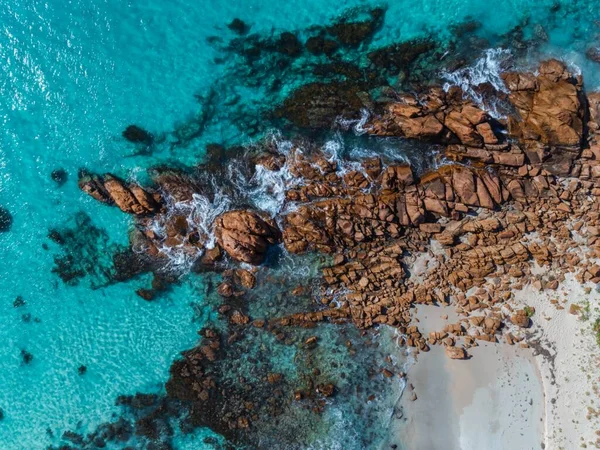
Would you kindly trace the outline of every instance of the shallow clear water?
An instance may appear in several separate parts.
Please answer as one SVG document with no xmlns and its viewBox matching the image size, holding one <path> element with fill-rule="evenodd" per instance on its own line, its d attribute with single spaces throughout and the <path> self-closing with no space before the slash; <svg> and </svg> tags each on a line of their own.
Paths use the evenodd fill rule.
<svg viewBox="0 0 600 450">
<path fill-rule="evenodd" d="M 198 330 L 213 311 L 203 303 L 203 279 L 196 274 L 188 277 L 155 302 L 145 302 L 133 292 L 148 282 L 148 278 L 93 289 L 94 276 L 83 277 L 76 286 L 66 285 L 53 271 L 55 256 L 64 251 L 47 237 L 49 229 L 74 227 L 74 215 L 83 210 L 102 233 L 88 258 L 101 265 L 109 245 L 126 244 L 130 218 L 85 196 L 77 187 L 77 171 L 83 167 L 102 173 L 110 171 L 126 176 L 144 178 L 144 169 L 163 160 L 192 163 L 202 157 L 206 142 L 243 143 L 251 140 L 228 117 L 227 109 L 213 112 L 202 135 L 185 145 L 171 145 L 176 139 L 172 133 L 203 113 L 212 85 L 220 107 L 237 94 L 237 110 L 253 110 L 265 102 L 262 89 L 245 86 L 235 75 L 236 58 L 224 57 L 210 36 L 219 36 L 226 41 L 234 37 L 225 25 L 238 16 L 252 26 L 251 32 L 269 34 L 273 30 L 300 30 L 330 21 L 349 7 L 380 3 L 360 0 L 283 2 L 252 0 L 221 2 L 82 0 L 64 1 L 0 0 L 0 204 L 11 212 L 14 219 L 10 232 L 0 233 L 0 343 L 0 404 L 5 418 L 0 422 L 0 448 L 32 449 L 48 447 L 66 429 L 86 431 L 109 419 L 117 410 L 114 404 L 117 395 L 160 391 L 167 378 L 170 362 L 183 350 L 195 344 Z M 449 26 L 473 17 L 483 23 L 477 34 L 494 46 L 500 35 L 527 19 L 526 36 L 536 33 L 535 24 L 543 24 L 549 40 L 542 47 L 543 54 L 565 58 L 583 71 L 588 89 L 600 88 L 598 65 L 584 58 L 587 47 L 599 44 L 600 27 L 595 21 L 600 5 L 597 0 L 564 1 L 544 0 L 495 1 L 493 8 L 479 0 L 430 0 L 417 3 L 403 0 L 390 3 L 383 28 L 376 34 L 372 46 L 433 34 L 445 40 Z M 135 149 L 121 137 L 121 131 L 133 122 L 164 138 L 152 155 L 134 155 Z M 334 429 L 320 448 L 349 448 L 344 423 L 334 420 L 339 410 L 330 410 Z M 58 167 L 68 172 L 68 181 L 60 188 L 49 176 Z M 204 448 L 199 437 L 188 436 L 178 441 L 181 448 Z M 284 94 L 303 81 L 294 78 L 280 88 Z M 29 365 L 22 362 L 22 349 L 34 355 Z M 12 306 L 18 295 L 26 302 L 22 307 Z M 77 374 L 80 364 L 88 367 L 85 375 Z"/>
</svg>

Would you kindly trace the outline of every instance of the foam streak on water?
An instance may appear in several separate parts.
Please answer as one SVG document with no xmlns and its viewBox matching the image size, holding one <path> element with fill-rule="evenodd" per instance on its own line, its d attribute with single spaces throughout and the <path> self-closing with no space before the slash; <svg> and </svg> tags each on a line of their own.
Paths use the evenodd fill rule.
<svg viewBox="0 0 600 450">
<path fill-rule="evenodd" d="M 223 193 L 222 189 L 216 186 L 216 182 L 213 179 L 214 193 L 211 199 L 206 195 L 194 193 L 190 201 L 176 201 L 170 196 L 165 196 L 167 210 L 166 214 L 157 215 L 147 227 L 151 231 L 164 242 L 167 238 L 168 232 L 166 224 L 172 222 L 172 217 L 179 216 L 184 217 L 190 229 L 198 231 L 198 237 L 205 244 L 197 246 L 195 251 L 190 253 L 190 248 L 195 248 L 183 242 L 179 245 L 169 245 L 163 244 L 157 248 L 168 258 L 167 270 L 173 270 L 184 273 L 191 268 L 193 264 L 203 253 L 205 248 L 212 249 L 215 244 L 214 224 L 217 217 L 230 209 L 231 199 Z"/>
</svg>

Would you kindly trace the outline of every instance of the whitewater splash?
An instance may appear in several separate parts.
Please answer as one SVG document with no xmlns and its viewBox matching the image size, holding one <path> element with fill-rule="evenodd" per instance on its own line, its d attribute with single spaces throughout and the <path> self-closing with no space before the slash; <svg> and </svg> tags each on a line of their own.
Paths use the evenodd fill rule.
<svg viewBox="0 0 600 450">
<path fill-rule="evenodd" d="M 298 208 L 297 200 L 287 196 L 289 192 L 307 185 L 312 180 L 304 179 L 297 168 L 308 165 L 324 174 L 326 169 L 310 155 L 316 151 L 328 162 L 338 178 L 343 180 L 348 173 L 362 173 L 365 178 L 373 182 L 364 164 L 365 160 L 376 158 L 380 160 L 383 170 L 390 164 L 409 164 L 417 174 L 448 164 L 431 145 L 423 146 L 414 142 L 400 139 L 361 138 L 359 129 L 349 140 L 340 131 L 317 147 L 306 146 L 301 142 L 284 139 L 277 133 L 273 133 L 267 143 L 267 155 L 286 156 L 280 165 L 268 163 L 259 158 L 253 167 L 249 166 L 254 157 L 250 147 L 241 155 L 234 155 L 228 162 L 226 171 L 217 178 L 204 172 L 201 175 L 202 192 L 194 192 L 189 200 L 177 200 L 167 192 L 162 192 L 166 211 L 151 218 L 144 226 L 146 233 L 151 233 L 157 249 L 167 261 L 162 270 L 182 275 L 190 270 L 206 250 L 214 248 L 216 244 L 214 229 L 216 219 L 222 214 L 233 209 L 245 209 L 249 206 L 275 219 L 282 229 L 286 215 Z M 365 113 L 360 121 L 354 124 L 359 127 L 369 116 Z M 368 185 L 361 190 L 368 192 L 373 186 Z M 282 245 L 281 255 L 287 253 Z M 259 147 L 259 155 L 266 155 Z M 141 253 L 149 249 L 135 249 Z"/>
<path fill-rule="evenodd" d="M 497 48 L 486 50 L 483 56 L 476 61 L 474 65 L 462 68 L 452 72 L 444 71 L 440 74 L 442 79 L 448 80 L 443 87 L 446 92 L 453 86 L 457 86 L 481 108 L 485 110 L 494 118 L 499 119 L 505 115 L 501 112 L 501 105 L 497 104 L 496 101 L 489 102 L 484 96 L 478 88 L 485 84 L 491 85 L 497 92 L 509 93 L 500 75 L 510 66 L 512 55 L 510 51 L 506 49 Z"/>
<path fill-rule="evenodd" d="M 205 249 L 213 249 L 216 242 L 214 231 L 214 220 L 220 215 L 230 209 L 231 199 L 220 190 L 213 179 L 214 194 L 211 198 L 194 192 L 190 201 L 175 201 L 172 196 L 165 195 L 167 213 L 163 215 L 156 215 L 146 228 L 160 238 L 162 245 L 158 246 L 158 250 L 166 256 L 168 261 L 164 269 L 181 273 L 187 272 L 204 253 Z M 187 236 L 186 240 L 174 245 L 169 239 L 167 225 L 176 216 L 184 217 L 190 229 L 196 230 L 198 234 Z M 190 239 L 197 239 L 205 244 L 198 246 L 189 245 Z"/>
<path fill-rule="evenodd" d="M 286 209 L 286 191 L 293 187 L 299 186 L 302 182 L 302 179 L 293 175 L 290 170 L 288 162 L 278 170 L 271 170 L 261 165 L 256 165 L 256 170 L 253 176 L 248 182 L 248 194 L 251 201 L 258 209 L 269 213 L 272 218 Z"/>
<path fill-rule="evenodd" d="M 348 130 L 352 129 L 356 135 L 363 135 L 368 132 L 368 128 L 365 128 L 366 123 L 367 124 L 370 117 L 370 112 L 366 108 L 362 108 L 360 112 L 361 112 L 360 119 L 346 119 L 342 117 L 338 117 L 335 122 L 344 130 Z"/>
</svg>

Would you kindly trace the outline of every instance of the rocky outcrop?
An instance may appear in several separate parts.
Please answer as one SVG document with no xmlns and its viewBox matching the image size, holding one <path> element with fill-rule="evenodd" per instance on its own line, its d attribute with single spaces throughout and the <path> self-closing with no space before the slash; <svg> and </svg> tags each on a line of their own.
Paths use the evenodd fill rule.
<svg viewBox="0 0 600 450">
<path fill-rule="evenodd" d="M 329 199 L 304 205 L 286 216 L 283 231 L 283 238 L 286 248 L 293 253 L 300 253 L 311 249 L 331 253 L 338 248 L 385 237 L 396 238 L 400 236 L 404 227 L 417 227 L 441 217 L 456 218 L 474 208 L 493 209 L 511 196 L 511 191 L 503 187 L 500 179 L 495 174 L 452 164 L 425 175 L 415 182 L 415 177 L 409 166 L 390 166 L 373 183 L 373 187 L 380 189 L 368 194 L 357 194 L 347 198 Z M 343 189 L 337 188 L 337 195 L 343 194 Z M 521 195 L 515 186 L 514 195 Z"/>
<path fill-rule="evenodd" d="M 109 204 L 114 204 L 124 212 L 131 214 L 138 215 L 152 214 L 158 212 L 161 208 L 161 199 L 159 194 L 152 194 L 137 184 L 133 183 L 128 183 L 110 174 L 100 176 L 86 173 L 82 173 L 79 179 L 79 188 L 97 200 Z"/>
<path fill-rule="evenodd" d="M 287 170 L 296 180 L 285 187 L 285 200 L 293 205 L 274 222 L 257 211 L 243 209 L 224 212 L 211 224 L 200 226 L 184 214 L 154 212 L 150 217 L 138 217 L 137 247 L 158 258 L 171 249 L 202 256 L 206 268 L 213 268 L 223 251 L 234 261 L 256 265 L 264 261 L 269 245 L 282 241 L 288 253 L 321 252 L 333 255 L 332 264 L 323 269 L 320 291 L 315 295 L 322 307 L 268 321 L 277 326 L 311 326 L 320 321 L 351 321 L 360 329 L 383 323 L 398 328 L 406 345 L 425 352 L 431 344 L 455 348 L 460 341 L 467 349 L 479 341 L 496 342 L 503 338 L 512 345 L 522 339 L 518 330 L 532 323 L 528 311 L 510 307 L 510 287 L 532 283 L 536 289 L 557 289 L 560 279 L 536 279 L 531 273 L 531 262 L 560 271 L 576 271 L 581 281 L 600 280 L 600 269 L 565 248 L 578 245 L 571 235 L 584 227 L 590 233 L 589 245 L 600 246 L 600 229 L 596 198 L 600 196 L 600 95 L 583 96 L 580 79 L 569 74 L 563 64 L 553 60 L 541 66 L 539 74 L 511 73 L 503 75 L 511 94 L 501 97 L 516 110 L 506 123 L 494 120 L 456 89 L 431 88 L 421 94 L 402 94 L 383 107 L 383 114 L 374 116 L 368 125 L 371 134 L 435 141 L 445 156 L 458 162 L 419 175 L 409 166 L 375 157 L 352 163 L 334 157 L 311 144 L 297 143 L 283 154 L 270 144 L 248 160 L 271 171 Z M 90 176 L 82 182 L 82 189 L 101 201 L 117 204 L 122 210 L 142 215 L 153 208 L 148 192 L 110 176 Z M 411 308 L 417 304 L 453 304 L 464 319 L 426 337 L 411 322 Z M 201 185 L 190 174 L 164 170 L 154 179 L 159 187 L 178 203 L 192 202 Z M 217 292 L 230 302 L 248 293 L 257 283 L 256 273 L 234 268 L 225 271 Z M 430 267 L 417 276 L 406 270 L 407 258 L 428 251 Z M 241 313 L 227 316 L 235 326 L 245 326 L 251 320 Z M 206 249 L 213 226 L 216 243 L 214 249 Z M 432 241 L 442 250 L 434 255 Z M 531 232 L 537 232 L 536 239 L 528 239 Z"/>
<path fill-rule="evenodd" d="M 380 136 L 402 136 L 410 138 L 433 141 L 448 144 L 454 143 L 479 148 L 487 144 L 498 145 L 499 139 L 493 128 L 493 123 L 489 115 L 465 98 L 461 90 L 453 87 L 448 93 L 440 88 L 433 88 L 421 95 L 401 94 L 397 102 L 387 104 L 382 115 L 374 118 L 368 126 L 369 134 Z"/>
<path fill-rule="evenodd" d="M 277 243 L 280 239 L 280 232 L 275 223 L 271 220 L 264 217 L 253 211 L 243 210 L 236 211 L 228 211 L 217 218 L 215 224 L 215 234 L 217 242 L 230 257 L 237 261 L 256 265 L 262 263 L 264 259 L 269 245 Z"/>
<path fill-rule="evenodd" d="M 564 63 L 556 60 L 551 60 L 541 64 L 539 74 L 510 72 L 501 75 L 510 91 L 509 99 L 517 113 L 508 118 L 508 130 L 510 135 L 519 142 L 532 166 L 542 166 L 551 173 L 564 176 L 570 174 L 575 159 L 579 156 L 584 135 L 587 106 L 581 76 L 575 76 L 569 73 Z"/>
<path fill-rule="evenodd" d="M 540 64 L 538 77 L 531 73 L 508 72 L 501 75 L 510 91 L 510 102 L 516 108 L 518 115 L 509 117 L 508 128 L 510 135 L 523 143 L 530 145 L 535 142 L 550 146 L 579 146 L 583 139 L 584 117 L 586 105 L 582 89 L 582 77 L 570 74 L 565 64 L 557 60 L 551 60 Z"/>
</svg>

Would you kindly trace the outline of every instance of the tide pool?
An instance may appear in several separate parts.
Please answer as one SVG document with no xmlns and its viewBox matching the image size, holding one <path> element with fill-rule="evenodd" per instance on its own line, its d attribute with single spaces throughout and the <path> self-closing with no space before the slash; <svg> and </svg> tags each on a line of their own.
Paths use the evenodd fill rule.
<svg viewBox="0 0 600 450">
<path fill-rule="evenodd" d="M 0 126 L 0 205 L 9 210 L 13 218 L 11 230 L 0 234 L 0 399 L 0 449 L 41 449 L 57 443 L 64 430 L 89 431 L 120 411 L 114 402 L 119 395 L 162 391 L 171 363 L 179 353 L 197 343 L 197 331 L 216 316 L 203 300 L 204 284 L 202 275 L 190 274 L 152 303 L 142 300 L 134 291 L 150 282 L 147 275 L 127 282 L 97 287 L 92 276 L 82 276 L 75 285 L 66 284 L 54 271 L 56 258 L 66 251 L 48 237 L 50 229 L 76 229 L 75 216 L 83 211 L 102 234 L 82 257 L 101 268 L 110 256 L 103 252 L 116 245 L 126 245 L 131 222 L 125 214 L 94 201 L 77 189 L 77 172 L 83 167 L 98 173 L 113 172 L 124 177 L 144 179 L 146 168 L 165 161 L 191 165 L 203 157 L 206 143 L 240 144 L 252 141 L 229 115 L 229 99 L 236 96 L 235 110 L 266 108 L 303 82 L 301 77 L 283 81 L 280 90 L 266 98 L 260 87 L 246 86 L 237 73 L 240 59 L 221 50 L 235 35 L 226 25 L 237 16 L 251 26 L 250 32 L 266 36 L 285 30 L 297 31 L 303 41 L 310 26 L 326 24 L 351 8 L 382 6 L 379 2 L 352 0 L 337 2 L 307 0 L 300 2 L 272 2 L 268 0 L 234 0 L 227 2 L 76 0 L 69 2 L 0 0 Z M 474 19 L 482 23 L 476 34 L 494 48 L 502 35 L 521 23 L 525 37 L 545 32 L 544 43 L 531 61 L 548 56 L 560 57 L 581 69 L 589 89 L 600 88 L 599 64 L 585 58 L 587 48 L 600 45 L 600 28 L 595 21 L 600 5 L 596 0 L 565 1 L 499 0 L 493 6 L 478 0 L 430 0 L 417 3 L 403 0 L 389 3 L 382 28 L 375 34 L 371 48 L 418 37 L 433 36 L 443 41 L 450 39 L 450 26 Z M 134 122 L 154 133 L 158 143 L 151 154 L 136 155 L 137 149 L 122 138 L 121 131 Z M 204 115 L 212 94 L 212 109 L 199 134 L 184 145 L 177 144 L 177 132 Z M 202 439 L 181 438 L 181 448 L 205 448 Z M 333 408 L 330 429 L 343 434 L 346 428 L 334 420 L 344 410 Z M 51 178 L 51 172 L 63 168 L 69 177 L 62 187 Z M 319 448 L 334 448 L 335 439 L 328 439 Z M 34 357 L 26 364 L 24 351 Z M 13 306 L 19 296 L 25 304 Z M 350 439 L 340 439 L 346 449 Z"/>
</svg>

